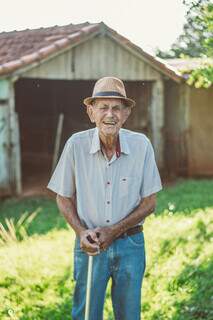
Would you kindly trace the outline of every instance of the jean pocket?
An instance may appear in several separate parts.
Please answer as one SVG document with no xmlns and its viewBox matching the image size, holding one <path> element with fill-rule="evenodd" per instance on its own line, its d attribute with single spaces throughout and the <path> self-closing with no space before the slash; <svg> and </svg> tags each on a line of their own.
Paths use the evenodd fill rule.
<svg viewBox="0 0 213 320">
<path fill-rule="evenodd" d="M 129 242 L 135 246 L 144 246 L 144 237 L 143 232 L 140 232 L 133 235 L 129 236 L 128 237 Z"/>
<path fill-rule="evenodd" d="M 81 252 L 82 251 L 80 247 L 80 239 L 81 238 L 77 237 L 75 238 L 74 251 L 75 252 Z"/>
</svg>

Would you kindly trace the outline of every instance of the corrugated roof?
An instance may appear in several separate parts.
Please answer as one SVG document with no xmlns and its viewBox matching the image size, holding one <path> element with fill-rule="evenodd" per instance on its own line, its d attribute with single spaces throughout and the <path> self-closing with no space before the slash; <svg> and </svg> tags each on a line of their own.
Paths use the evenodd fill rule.
<svg viewBox="0 0 213 320">
<path fill-rule="evenodd" d="M 107 26 L 103 23 L 96 23 L 92 24 L 87 22 L 85 23 L 75 25 L 71 24 L 64 26 L 57 26 L 30 30 L 30 29 L 20 31 L 4 32 L 0 33 L 0 76 L 11 75 L 16 71 L 34 63 L 44 60 L 54 54 L 59 53 L 66 48 L 73 44 L 77 44 L 90 36 L 95 35 L 99 33 L 103 33 L 107 34 L 124 46 L 134 51 L 143 57 L 144 60 L 158 70 L 177 81 L 180 81 L 182 77 L 180 73 L 175 68 L 163 61 L 149 54 L 115 31 Z"/>
</svg>

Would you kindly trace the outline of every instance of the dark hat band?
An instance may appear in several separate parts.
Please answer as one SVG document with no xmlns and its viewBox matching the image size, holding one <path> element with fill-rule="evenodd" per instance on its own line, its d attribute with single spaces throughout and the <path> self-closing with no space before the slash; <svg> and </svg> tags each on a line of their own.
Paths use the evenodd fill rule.
<svg viewBox="0 0 213 320">
<path fill-rule="evenodd" d="M 94 95 L 93 98 L 97 97 L 106 96 L 118 96 L 123 98 L 127 98 L 126 97 L 118 92 L 114 91 L 101 91 L 103 92 L 99 92 Z"/>
</svg>

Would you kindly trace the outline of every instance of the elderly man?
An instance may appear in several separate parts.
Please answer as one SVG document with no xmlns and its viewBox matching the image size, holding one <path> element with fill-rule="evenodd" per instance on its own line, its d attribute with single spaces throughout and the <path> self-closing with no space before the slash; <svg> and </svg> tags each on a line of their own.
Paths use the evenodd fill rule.
<svg viewBox="0 0 213 320">
<path fill-rule="evenodd" d="M 91 292 L 90 320 L 103 320 L 103 310 L 105 294 L 108 281 L 112 279 L 111 293 L 114 315 L 116 320 L 140 320 L 141 304 L 141 289 L 145 266 L 145 254 L 143 228 L 144 219 L 155 210 L 156 202 L 156 192 L 162 189 L 161 181 L 155 160 L 154 152 L 150 141 L 144 134 L 126 130 L 121 128 L 129 116 L 135 103 L 132 99 L 126 97 L 125 87 L 121 80 L 113 77 L 104 77 L 96 82 L 92 96 L 84 99 L 90 121 L 96 124 L 95 128 L 74 134 L 69 138 L 53 175 L 47 187 L 57 193 L 57 203 L 61 212 L 76 234 L 74 254 L 74 278 L 76 282 L 73 300 L 72 320 L 84 320 L 88 256 L 93 254 L 93 280 Z"/>
</svg>

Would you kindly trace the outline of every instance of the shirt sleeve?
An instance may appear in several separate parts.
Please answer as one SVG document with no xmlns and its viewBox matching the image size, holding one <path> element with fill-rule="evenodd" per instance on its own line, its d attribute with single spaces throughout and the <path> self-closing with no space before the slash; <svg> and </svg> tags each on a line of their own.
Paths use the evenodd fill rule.
<svg viewBox="0 0 213 320">
<path fill-rule="evenodd" d="M 66 197 L 71 197 L 74 195 L 75 191 L 75 172 L 74 151 L 74 147 L 73 143 L 71 139 L 69 139 L 66 143 L 64 147 L 63 151 L 56 167 L 48 184 L 47 188 L 60 195 Z"/>
<path fill-rule="evenodd" d="M 149 139 L 145 157 L 144 166 L 144 170 L 142 182 L 141 193 L 141 197 L 143 198 L 148 196 L 161 190 L 162 189 L 162 185 L 160 176 L 155 159 L 154 151 L 151 143 Z"/>
</svg>

